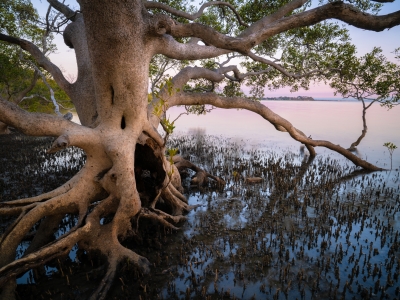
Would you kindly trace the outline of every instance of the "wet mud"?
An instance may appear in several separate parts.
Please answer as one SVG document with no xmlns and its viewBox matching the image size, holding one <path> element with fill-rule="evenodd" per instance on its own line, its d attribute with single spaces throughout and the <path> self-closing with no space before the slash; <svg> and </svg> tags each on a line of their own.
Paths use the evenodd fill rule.
<svg viewBox="0 0 400 300">
<path fill-rule="evenodd" d="M 199 206 L 188 214 L 188 219 L 177 232 L 164 228 L 158 224 L 143 220 L 139 224 L 139 234 L 124 244 L 150 260 L 153 266 L 150 274 L 142 274 L 127 261 L 122 266 L 107 299 L 400 299 L 400 293 L 400 182 L 398 170 L 368 173 L 358 170 L 341 158 L 318 156 L 312 161 L 301 151 L 295 153 L 271 149 L 248 149 L 241 143 L 222 138 L 200 135 L 172 138 L 169 146 L 179 148 L 181 155 L 215 175 L 222 177 L 228 183 L 223 189 L 211 181 L 204 187 L 190 185 L 190 171 L 182 181 L 190 204 Z M 34 195 L 53 189 L 75 174 L 84 163 L 84 154 L 78 149 L 69 149 L 55 155 L 44 154 L 51 143 L 50 139 L 29 138 L 16 135 L 12 137 L 0 137 L 0 155 L 2 162 L 0 172 L 0 196 L 2 201 Z M 19 278 L 17 291 L 19 299 L 87 299 L 100 281 L 105 271 L 102 258 L 81 253 L 75 247 L 67 257 L 53 262 L 40 270 L 30 271 Z M 76 221 L 74 216 L 66 216 L 58 234 L 68 231 Z M 17 257 L 21 256 L 29 243 L 28 236 L 26 241 L 20 245 Z M 263 182 L 250 184 L 249 177 L 261 177 Z M 0 233 L 10 220 L 2 218 L 0 224 Z"/>
</svg>

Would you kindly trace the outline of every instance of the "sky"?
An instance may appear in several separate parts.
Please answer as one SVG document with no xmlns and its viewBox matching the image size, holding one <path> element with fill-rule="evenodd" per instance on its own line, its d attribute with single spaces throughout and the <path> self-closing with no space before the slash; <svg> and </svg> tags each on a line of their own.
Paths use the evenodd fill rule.
<svg viewBox="0 0 400 300">
<path fill-rule="evenodd" d="M 346 24 L 350 32 L 352 40 L 357 47 L 358 54 L 361 56 L 372 50 L 373 47 L 378 46 L 382 48 L 383 52 L 389 59 L 394 61 L 393 49 L 400 47 L 400 26 L 381 32 L 377 32 L 362 30 Z M 55 37 L 55 42 L 57 46 L 57 51 L 49 56 L 51 61 L 60 67 L 67 79 L 72 81 L 76 78 L 77 70 L 74 50 L 69 48 L 64 44 L 62 36 L 60 34 Z M 299 96 L 297 95 L 311 96 L 315 98 L 334 98 L 333 90 L 328 86 L 322 83 L 310 86 L 310 90 L 301 90 L 295 93 L 290 93 L 290 88 L 285 88 L 274 91 L 265 90 L 265 97 L 292 96 Z M 400 1 L 398 0 L 393 3 L 386 3 L 379 14 L 385 14 L 390 13 L 396 10 L 400 10 Z M 44 16 L 47 10 L 48 4 L 46 0 L 31 0 L 34 6 L 37 8 L 40 15 Z M 72 8 L 78 9 L 75 1 L 67 0 L 64 3 L 70 4 Z"/>
</svg>

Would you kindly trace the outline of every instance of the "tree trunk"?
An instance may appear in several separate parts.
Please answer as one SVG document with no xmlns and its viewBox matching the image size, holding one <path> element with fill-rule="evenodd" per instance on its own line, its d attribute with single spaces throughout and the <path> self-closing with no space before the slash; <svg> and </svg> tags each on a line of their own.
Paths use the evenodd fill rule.
<svg viewBox="0 0 400 300">
<path fill-rule="evenodd" d="M 367 132 L 366 116 L 366 112 L 367 108 L 365 105 L 364 101 L 362 99 L 363 105 L 363 111 L 362 115 L 363 127 L 361 135 L 360 135 L 356 141 L 352 143 L 348 149 L 350 151 L 356 151 L 357 147 L 365 136 Z"/>
<path fill-rule="evenodd" d="M 108 271 L 103 281 L 93 295 L 93 299 L 103 299 L 111 285 L 119 262 L 125 259 L 132 261 L 145 272 L 150 271 L 147 259 L 123 247 L 120 242 L 136 233 L 131 221 L 136 216 L 152 218 L 171 228 L 182 219 L 182 214 L 190 209 L 184 196 L 180 192 L 180 180 L 170 175 L 175 167 L 170 165 L 164 156 L 165 148 L 163 140 L 148 120 L 147 105 L 149 63 L 153 53 L 150 42 L 157 34 L 157 22 L 143 10 L 141 1 L 127 3 L 121 0 L 97 2 L 82 1 L 81 6 L 85 19 L 75 23 L 67 31 L 66 38 L 76 50 L 84 54 L 78 62 L 82 70 L 90 71 L 91 76 L 84 73 L 78 75 L 77 84 L 81 84 L 80 89 L 72 85 L 67 90 L 76 107 L 83 124 L 93 128 L 79 126 L 48 116 L 42 118 L 40 123 L 21 115 L 25 114 L 10 104 L 6 104 L 12 109 L 4 117 L 7 122 L 17 123 L 24 132 L 35 135 L 45 134 L 58 136 L 50 151 L 55 151 L 73 145 L 81 147 L 87 154 L 87 162 L 83 169 L 65 185 L 49 193 L 37 197 L 0 203 L 1 214 L 20 215 L 0 240 L 0 284 L 8 297 L 15 284 L 15 275 L 45 263 L 50 260 L 68 253 L 77 242 L 83 250 L 100 252 L 108 260 Z M 40 248 L 47 240 L 39 241 L 38 246 L 31 249 L 20 259 L 15 261 L 15 252 L 19 243 L 34 225 L 45 217 L 50 218 L 69 213 L 79 215 L 78 224 L 69 232 L 54 242 Z M 149 191 L 141 188 L 141 177 L 146 170 L 155 182 L 155 191 Z M 157 202 L 161 197 L 171 211 L 167 213 L 156 209 Z M 111 214 L 115 215 L 110 223 L 101 226 L 101 218 Z M 87 37 L 87 44 L 73 38 L 84 33 Z M 46 124 L 43 118 L 60 123 L 56 125 Z M 96 202 L 95 208 L 89 212 L 89 204 Z M 152 198 L 147 196 L 151 193 L 158 196 Z M 86 87 L 91 93 L 85 92 Z"/>
</svg>

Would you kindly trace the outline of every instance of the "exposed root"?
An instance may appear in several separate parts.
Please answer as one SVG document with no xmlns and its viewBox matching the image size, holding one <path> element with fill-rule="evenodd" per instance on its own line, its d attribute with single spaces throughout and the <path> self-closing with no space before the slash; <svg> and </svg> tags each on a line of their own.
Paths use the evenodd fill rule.
<svg viewBox="0 0 400 300">
<path fill-rule="evenodd" d="M 96 195 L 100 191 L 99 186 L 94 184 L 91 188 L 82 181 L 79 185 L 65 193 L 44 202 L 31 204 L 24 207 L 20 207 L 14 208 L 22 210 L 20 215 L 10 228 L 9 232 L 3 234 L 0 246 L 0 250 L 4 247 L 9 247 L 8 243 L 14 242 L 14 249 L 36 222 L 47 216 L 55 214 L 78 213 L 81 207 L 85 207 L 84 213 L 90 202 Z M 86 198 L 80 199 L 84 193 L 88 194 Z M 11 241 L 7 243 L 6 238 Z"/>
<path fill-rule="evenodd" d="M 61 238 L 55 242 L 35 252 L 16 260 L 9 263 L 0 269 L 0 287 L 11 278 L 27 271 L 33 268 L 40 266 L 53 259 L 62 256 L 67 255 L 72 248 L 78 241 L 81 237 L 89 231 L 90 226 L 85 226 L 74 232 L 67 237 Z"/>
<path fill-rule="evenodd" d="M 71 249 L 81 238 L 83 230 L 81 226 L 88 207 L 91 201 L 95 200 L 97 196 L 101 191 L 101 186 L 93 181 L 90 185 L 86 180 L 76 181 L 75 186 L 64 193 L 57 193 L 58 195 L 43 202 L 38 202 L 12 207 L 5 207 L 0 209 L 2 214 L 6 211 L 20 214 L 18 217 L 2 236 L 0 243 L 0 251 L 2 255 L 0 257 L 0 286 L 4 286 L 5 291 L 9 289 L 14 283 L 16 276 L 30 269 L 42 266 L 47 262 L 64 255 L 67 255 Z M 58 225 L 62 219 L 67 214 L 79 214 L 79 220 L 77 225 L 72 228 L 69 232 L 58 238 L 55 242 L 51 242 L 54 232 L 58 229 Z M 22 258 L 14 261 L 17 247 L 24 238 L 36 223 L 42 219 L 42 222 L 38 230 L 35 234 L 32 242 Z"/>
<path fill-rule="evenodd" d="M 109 266 L 106 274 L 101 281 L 98 287 L 93 293 L 89 299 L 92 300 L 101 300 L 105 299 L 106 295 L 112 284 L 114 280 L 118 263 L 115 259 L 111 261 L 109 261 Z"/>
<path fill-rule="evenodd" d="M 0 299 L 9 300 L 14 300 L 15 298 L 15 290 L 17 285 L 15 276 L 13 277 L 10 276 L 10 277 L 7 283 L 3 286 L 2 287 L 2 291 L 0 295 L 2 298 Z"/>
<path fill-rule="evenodd" d="M 9 235 L 15 227 L 19 223 L 29 210 L 36 206 L 35 204 L 32 204 L 28 206 L 23 208 L 4 209 L 0 209 L 0 214 L 8 215 L 7 214 L 7 212 L 14 212 L 15 209 L 15 213 L 10 214 L 13 215 L 15 215 L 19 213 L 20 214 L 17 219 L 13 221 L 13 222 L 6 230 L 2 235 L 0 238 L 0 246 L 1 244 L 5 238 L 5 237 Z"/>
<path fill-rule="evenodd" d="M 172 212 L 171 214 L 176 216 L 177 215 L 181 215 L 188 212 L 192 209 L 192 207 L 182 201 L 173 194 L 170 189 L 168 185 L 161 193 L 161 197 L 167 205 L 171 208 Z"/>
<path fill-rule="evenodd" d="M 186 197 L 176 188 L 175 187 L 173 184 L 170 184 L 169 187 L 170 190 L 173 195 L 181 200 L 182 202 L 187 203 L 188 203 L 188 201 Z"/>
<path fill-rule="evenodd" d="M 172 224 L 172 223 L 177 224 L 183 221 L 187 220 L 187 218 L 183 216 L 173 216 L 162 211 L 157 209 L 142 208 L 139 217 L 142 217 L 158 221 L 159 222 L 164 226 L 175 230 L 179 230 L 180 229 Z"/>
<path fill-rule="evenodd" d="M 166 220 L 166 216 L 164 216 L 155 212 L 154 212 L 147 208 L 142 208 L 139 214 L 138 218 L 142 217 L 145 218 L 151 219 L 157 221 L 163 225 L 165 227 L 170 228 L 176 230 L 180 229 L 179 228 L 175 226 L 168 221 Z M 171 216 L 171 219 L 173 219 L 173 216 Z"/>
<path fill-rule="evenodd" d="M 146 128 L 152 137 L 143 141 L 144 144 L 127 146 L 123 149 L 114 146 L 119 143 L 110 141 L 110 146 L 95 155 L 88 154 L 88 159 L 84 168 L 76 175 L 61 187 L 40 196 L 10 201 L 0 204 L 0 215 L 17 215 L 14 222 L 1 237 L 0 246 L 0 285 L 4 293 L 14 289 L 16 276 L 31 269 L 39 267 L 57 258 L 67 255 L 76 244 L 83 251 L 99 253 L 107 259 L 108 268 L 105 276 L 90 299 L 104 299 L 112 284 L 120 263 L 127 259 L 145 272 L 149 272 L 150 264 L 147 259 L 122 246 L 121 242 L 136 233 L 132 227 L 132 219 L 138 221 L 141 217 L 153 220 L 168 228 L 178 230 L 178 224 L 187 219 L 182 215 L 197 206 L 190 206 L 182 191 L 179 171 L 176 164 L 169 162 L 164 155 L 164 146 L 158 136 L 148 128 Z M 54 235 L 65 215 L 78 216 L 78 222 L 66 233 L 53 241 Z M 190 168 L 196 171 L 196 176 L 202 185 L 210 177 L 223 185 L 223 180 L 208 173 L 185 160 Z M 28 236 L 33 239 L 21 258 L 14 260 L 18 246 Z M 142 194 L 147 198 L 140 199 L 136 180 L 140 175 Z M 67 146 L 61 138 L 55 148 Z M 92 162 L 99 154 L 101 158 L 101 165 Z M 159 207 L 167 208 L 166 212 L 155 207 L 158 202 L 163 202 Z M 40 225 L 36 231 L 31 230 L 38 224 Z M 153 189 L 149 194 L 148 185 Z M 154 199 L 154 193 L 158 194 Z"/>
<path fill-rule="evenodd" d="M 24 254 L 25 256 L 36 251 L 43 246 L 51 242 L 54 234 L 57 230 L 60 223 L 64 217 L 64 214 L 56 214 L 58 215 L 49 216 L 44 219 L 41 223 L 32 241 L 29 246 L 26 250 Z"/>
<path fill-rule="evenodd" d="M 1 207 L 18 206 L 27 205 L 32 203 L 41 202 L 58 196 L 67 192 L 75 186 L 80 181 L 87 176 L 86 171 L 84 166 L 78 173 L 65 183 L 59 187 L 49 192 L 33 197 L 14 200 L 9 201 L 0 203 L 0 212 L 2 214 Z"/>
<path fill-rule="evenodd" d="M 226 185 L 224 180 L 205 171 L 179 155 L 175 155 L 173 158 L 173 162 L 180 172 L 185 169 L 188 168 L 192 170 L 197 173 L 192 177 L 192 184 L 194 184 L 200 186 L 204 185 L 208 182 L 208 178 L 211 178 L 216 181 L 218 185 L 222 186 Z"/>
<path fill-rule="evenodd" d="M 37 204 L 35 203 L 30 204 L 25 206 L 12 207 L 8 207 L 0 208 L 0 214 L 3 215 L 25 215 L 27 211 L 37 206 Z"/>
</svg>

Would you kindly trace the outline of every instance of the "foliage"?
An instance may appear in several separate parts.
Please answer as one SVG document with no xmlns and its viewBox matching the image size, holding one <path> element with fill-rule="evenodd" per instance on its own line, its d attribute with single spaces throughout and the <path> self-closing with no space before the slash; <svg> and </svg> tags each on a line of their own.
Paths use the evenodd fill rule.
<svg viewBox="0 0 400 300">
<path fill-rule="evenodd" d="M 389 152 L 391 161 L 391 170 L 392 168 L 392 156 L 395 149 L 397 149 L 397 146 L 391 142 L 385 142 L 383 146 L 387 148 Z"/>
<path fill-rule="evenodd" d="M 25 0 L 2 0 L 0 3 L 0 32 L 12 36 L 17 36 L 21 38 L 29 38 L 32 42 L 36 43 L 40 43 L 43 31 L 38 22 L 39 17 L 36 10 L 32 5 L 31 1 Z"/>
<path fill-rule="evenodd" d="M 186 86 L 186 90 L 200 93 L 206 91 L 217 90 L 219 94 L 227 97 L 244 96 L 243 88 L 247 86 L 250 98 L 257 99 L 264 97 L 266 87 L 272 90 L 290 86 L 293 93 L 301 88 L 308 90 L 311 82 L 321 81 L 327 83 L 339 73 L 337 72 L 355 56 L 356 48 L 351 43 L 350 37 L 347 29 L 330 20 L 311 26 L 292 29 L 283 33 L 274 35 L 252 49 L 255 54 L 266 58 L 286 71 L 285 74 L 265 63 L 256 62 L 246 57 L 238 55 L 235 64 L 239 60 L 241 74 L 257 73 L 256 75 L 246 76 L 233 82 L 228 78 L 212 87 L 209 81 L 202 79 L 193 80 Z M 207 8 L 202 16 L 196 21 L 209 26 L 222 33 L 230 35 L 239 34 L 245 27 L 240 25 L 234 13 L 229 9 L 223 6 L 213 6 Z M 275 1 L 241 1 L 227 1 L 234 4 L 244 23 L 252 24 L 264 16 L 271 14 L 290 1 L 285 0 Z M 199 60 L 195 62 L 185 62 L 186 65 L 199 65 L 212 70 L 231 60 L 223 56 L 215 59 Z M 366 0 L 351 1 L 358 9 L 368 12 L 378 12 L 382 5 Z M 303 10 L 311 5 L 310 3 L 300 8 Z M 300 12 L 296 9 L 293 13 Z M 321 1 L 322 4 L 328 1 Z M 192 11 L 192 8 L 185 11 Z"/>
<path fill-rule="evenodd" d="M 184 67 L 188 65 L 188 61 L 183 60 L 183 61 L 176 60 L 168 58 L 162 55 L 155 55 L 151 60 L 149 68 L 149 72 L 150 90 L 153 97 L 158 93 L 164 85 L 164 83 L 168 81 L 172 75 Z"/>
<path fill-rule="evenodd" d="M 22 52 L 18 46 L 0 42 L 0 96 L 19 105 L 28 111 L 54 113 L 54 106 L 50 100 L 49 91 L 38 74 L 35 75 L 35 70 L 33 66 L 35 61 L 31 55 L 26 52 Z M 43 48 L 46 53 L 50 53 L 56 49 L 54 44 L 52 44 L 53 37 L 51 34 L 47 34 L 36 10 L 30 1 L 24 0 L 5 0 L 0 3 L 0 33 L 26 39 Z M 73 108 L 72 103 L 66 94 L 44 70 L 40 70 L 44 74 L 48 82 L 54 91 L 55 97 L 64 111 L 69 110 Z"/>
<path fill-rule="evenodd" d="M 399 90 L 400 92 L 400 66 L 388 60 L 382 53 L 382 49 L 376 46 L 372 51 L 358 58 L 355 52 L 345 59 L 342 60 L 339 64 L 341 70 L 339 76 L 332 78 L 330 85 L 340 94 L 344 97 L 353 97 L 359 100 L 370 100 L 378 102 L 389 109 L 398 104 L 400 97 Z"/>
<path fill-rule="evenodd" d="M 163 98 L 158 91 L 154 93 L 154 97 L 159 100 L 152 104 L 153 106 L 153 114 L 160 119 L 160 123 L 166 134 L 165 139 L 172 134 L 175 127 L 174 122 L 176 121 L 171 121 L 167 118 L 165 114 L 168 108 L 168 100 Z M 168 96 L 171 96 L 175 93 L 179 93 L 181 89 L 175 89 L 171 77 L 169 77 L 164 83 L 160 85 L 159 90 L 166 89 Z"/>
<path fill-rule="evenodd" d="M 27 98 L 23 100 L 20 104 L 21 107 L 29 111 L 36 112 L 54 113 L 54 106 L 52 102 L 49 97 L 49 91 L 47 87 L 40 78 L 33 90 L 29 93 L 32 98 Z M 47 81 L 53 90 L 54 92 L 55 98 L 60 106 L 61 112 L 65 113 L 74 109 L 74 107 L 70 99 L 67 95 L 64 90 L 60 89 L 54 80 L 50 78 L 47 78 Z"/>
</svg>

